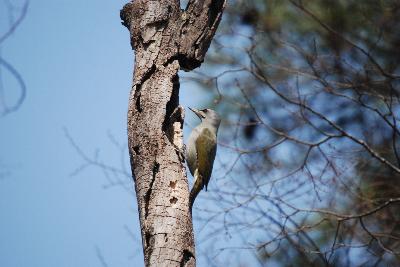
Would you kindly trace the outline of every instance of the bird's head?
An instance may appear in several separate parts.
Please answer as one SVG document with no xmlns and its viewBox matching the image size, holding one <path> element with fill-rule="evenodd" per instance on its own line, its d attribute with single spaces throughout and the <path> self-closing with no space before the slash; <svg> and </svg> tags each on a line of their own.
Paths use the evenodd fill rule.
<svg viewBox="0 0 400 267">
<path fill-rule="evenodd" d="M 217 112 L 211 109 L 204 109 L 200 110 L 193 108 L 188 108 L 193 112 L 205 123 L 209 123 L 217 128 L 219 127 L 221 120 L 221 119 Z"/>
</svg>

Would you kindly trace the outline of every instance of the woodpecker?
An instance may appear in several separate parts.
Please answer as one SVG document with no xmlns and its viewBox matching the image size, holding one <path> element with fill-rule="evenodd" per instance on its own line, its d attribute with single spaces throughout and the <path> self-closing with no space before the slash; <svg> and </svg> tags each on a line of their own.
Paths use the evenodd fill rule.
<svg viewBox="0 0 400 267">
<path fill-rule="evenodd" d="M 218 114 L 214 110 L 210 109 L 197 110 L 193 108 L 188 108 L 192 111 L 201 119 L 201 123 L 193 129 L 189 137 L 186 149 L 186 159 L 190 172 L 195 179 L 194 184 L 190 193 L 190 210 L 192 207 L 195 199 L 200 191 L 205 187 L 207 192 L 207 188 L 211 175 L 217 147 L 217 133 L 221 120 Z"/>
</svg>

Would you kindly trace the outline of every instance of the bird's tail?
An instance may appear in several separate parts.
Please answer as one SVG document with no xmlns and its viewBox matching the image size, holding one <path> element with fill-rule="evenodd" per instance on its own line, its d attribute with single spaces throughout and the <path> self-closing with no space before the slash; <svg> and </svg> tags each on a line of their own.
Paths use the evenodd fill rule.
<svg viewBox="0 0 400 267">
<path fill-rule="evenodd" d="M 202 177 L 201 176 L 198 172 L 198 170 L 196 169 L 194 174 L 195 180 L 195 182 L 191 190 L 189 198 L 190 210 L 191 212 L 195 199 L 204 186 Z"/>
</svg>

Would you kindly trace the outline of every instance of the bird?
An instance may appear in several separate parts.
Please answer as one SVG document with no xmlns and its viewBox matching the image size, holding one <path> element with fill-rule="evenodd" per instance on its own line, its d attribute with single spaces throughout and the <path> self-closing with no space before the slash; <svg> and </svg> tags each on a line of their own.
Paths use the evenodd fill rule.
<svg viewBox="0 0 400 267">
<path fill-rule="evenodd" d="M 207 192 L 208 184 L 211 176 L 212 170 L 217 148 L 217 137 L 218 129 L 220 125 L 221 119 L 217 112 L 211 109 L 204 109 L 200 110 L 188 107 L 193 112 L 200 118 L 201 122 L 199 125 L 194 128 L 189 136 L 186 148 L 186 159 L 190 172 L 195 179 L 195 181 L 190 193 L 189 199 L 190 209 L 191 210 L 195 199 L 201 190 L 205 187 Z"/>
</svg>

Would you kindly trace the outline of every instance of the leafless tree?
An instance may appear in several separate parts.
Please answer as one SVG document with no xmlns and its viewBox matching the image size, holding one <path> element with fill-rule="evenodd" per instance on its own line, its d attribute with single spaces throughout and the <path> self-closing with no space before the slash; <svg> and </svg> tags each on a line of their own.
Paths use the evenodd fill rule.
<svg viewBox="0 0 400 267">
<path fill-rule="evenodd" d="M 0 50 L 0 116 L 4 116 L 10 113 L 16 111 L 20 107 L 23 102 L 25 98 L 26 90 L 26 86 L 24 81 L 21 75 L 15 67 L 2 55 Z M 0 4 L 4 9 L 8 17 L 8 25 L 4 28 L 0 34 L 0 49 L 2 44 L 12 35 L 21 23 L 25 17 L 27 12 L 29 1 L 27 0 L 23 3 L 21 7 L 17 6 L 9 0 L 3 0 Z M 13 103 L 9 104 L 7 100 L 7 91 L 11 91 L 13 89 L 10 87 L 5 87 L 3 81 L 6 76 L 9 75 L 16 80 L 19 93 L 14 95 L 19 95 Z"/>
<path fill-rule="evenodd" d="M 256 262 L 261 266 L 273 263 L 279 266 L 398 266 L 400 249 L 400 175 L 399 82 L 400 78 L 399 27 L 400 1 L 361 2 L 357 1 L 298 1 L 292 0 L 278 1 L 268 0 L 244 1 L 236 0 L 228 6 L 226 19 L 209 52 L 206 68 L 184 75 L 184 79 L 200 84 L 214 96 L 213 103 L 223 115 L 217 162 L 208 192 L 199 196 L 193 212 L 194 220 L 200 224 L 197 240 L 202 246 L 195 255 L 204 257 L 210 266 L 239 265 L 239 258 L 242 253 L 256 254 Z M 140 50 L 154 46 L 157 55 L 162 45 L 155 37 L 169 27 L 164 18 L 150 23 L 138 22 L 130 26 L 132 44 L 136 50 L 136 74 L 130 102 L 129 124 L 131 161 L 133 166 L 142 166 L 138 172 L 134 169 L 137 196 L 140 207 L 144 248 L 161 241 L 147 237 L 143 222 L 156 216 L 148 207 L 167 207 L 174 202 L 186 204 L 187 184 L 181 164 L 181 142 L 177 142 L 174 133 L 180 136 L 183 119 L 182 112 L 177 103 L 177 82 L 165 73 L 176 74 L 175 59 L 185 68 L 192 69 L 196 64 L 179 54 L 174 58 L 169 56 L 176 52 L 175 46 L 158 57 Z M 168 164 L 175 165 L 183 191 L 178 196 L 168 193 L 156 200 L 153 192 L 169 192 L 176 184 L 159 177 L 176 177 L 166 172 Z M 106 165 L 86 156 L 85 163 L 100 167 L 107 172 L 130 176 L 121 168 Z M 161 140 L 156 136 L 149 136 L 154 131 L 166 137 L 149 151 L 139 145 L 148 144 L 147 140 Z M 127 186 L 128 179 L 113 179 L 109 184 Z M 138 28 L 146 24 L 152 31 L 146 36 Z M 150 109 L 151 100 L 164 103 L 157 109 Z M 174 161 L 162 166 L 155 163 L 161 163 L 164 156 Z M 168 87 L 168 95 L 160 95 L 160 86 Z M 156 63 L 137 63 L 144 58 Z M 192 225 L 185 209 L 182 215 Z M 188 18 L 187 12 L 180 12 L 181 18 Z M 171 154 L 158 154 L 166 148 Z M 152 250 L 145 251 L 147 261 Z M 154 129 L 151 125 L 168 125 Z M 169 11 L 179 13 L 176 6 Z M 133 10 L 129 13 L 139 17 Z M 157 79 L 165 79 L 161 84 Z"/>
<path fill-rule="evenodd" d="M 202 195 L 203 199 L 218 204 L 200 210 L 196 214 L 205 229 L 215 229 L 203 233 L 203 240 L 211 239 L 220 232 L 247 237 L 233 246 L 222 243 L 209 253 L 212 259 L 243 250 L 256 251 L 261 264 L 272 262 L 282 266 L 351 266 L 363 264 L 367 266 L 395 266 L 399 264 L 400 242 L 400 219 L 399 96 L 400 64 L 397 46 L 399 32 L 396 26 L 400 3 L 396 1 L 366 4 L 355 1 L 260 1 L 255 2 L 235 1 L 236 9 L 228 9 L 229 23 L 221 25 L 225 31 L 217 36 L 215 45 L 211 51 L 209 64 L 220 70 L 216 73 L 205 70 L 187 78 L 213 90 L 215 103 L 225 112 L 225 122 L 221 131 L 224 137 L 220 141 L 221 169 L 214 175 L 215 187 L 211 187 L 212 193 Z M 280 14 L 283 21 L 277 21 Z"/>
<path fill-rule="evenodd" d="M 131 165 L 139 211 L 145 266 L 195 266 L 195 253 L 192 220 L 189 208 L 189 190 L 184 164 L 182 131 L 184 116 L 183 108 L 179 106 L 179 83 L 178 70 L 181 68 L 188 71 L 200 66 L 220 21 L 225 4 L 224 0 L 189 1 L 184 11 L 180 9 L 180 0 L 163 0 L 159 1 L 143 0 L 136 0 L 125 5 L 121 12 L 121 19 L 130 32 L 131 45 L 135 52 L 135 68 L 128 113 L 128 142 Z"/>
</svg>

